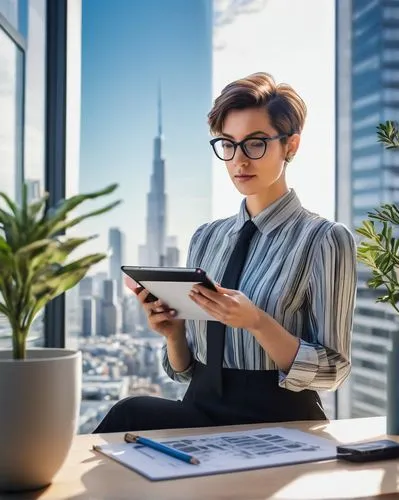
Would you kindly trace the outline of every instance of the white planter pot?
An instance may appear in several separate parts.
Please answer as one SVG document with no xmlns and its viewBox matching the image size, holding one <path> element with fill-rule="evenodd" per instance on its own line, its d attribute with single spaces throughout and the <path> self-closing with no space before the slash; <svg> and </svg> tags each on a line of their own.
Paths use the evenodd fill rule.
<svg viewBox="0 0 399 500">
<path fill-rule="evenodd" d="M 37 489 L 50 484 L 54 476 L 61 466 L 69 451 L 73 437 L 77 430 L 81 395 L 81 352 L 72 350 L 47 348 L 27 350 L 27 360 L 12 360 L 12 351 L 0 349 L 0 491 L 16 491 Z"/>
</svg>

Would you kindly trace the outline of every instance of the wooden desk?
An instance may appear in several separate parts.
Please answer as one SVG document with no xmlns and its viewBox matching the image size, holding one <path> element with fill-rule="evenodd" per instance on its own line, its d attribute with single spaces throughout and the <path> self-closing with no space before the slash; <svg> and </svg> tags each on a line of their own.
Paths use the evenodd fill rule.
<svg viewBox="0 0 399 500">
<path fill-rule="evenodd" d="M 194 500 L 215 499 L 244 500 L 249 499 L 310 500 L 321 499 L 325 500 L 377 498 L 384 494 L 382 500 L 399 499 L 399 461 L 388 461 L 359 465 L 334 461 L 297 465 L 220 475 L 169 481 L 153 482 L 91 450 L 93 443 L 117 442 L 122 440 L 122 434 L 105 434 L 101 435 L 80 435 L 76 437 L 66 462 L 54 480 L 53 484 L 45 490 L 35 493 L 0 496 L 4 500 L 30 500 L 34 499 L 53 500 L 65 499 L 72 500 L 130 500 L 134 499 L 147 500 Z M 385 418 L 358 419 L 334 421 L 329 423 L 289 423 L 286 427 L 293 427 L 342 442 L 374 439 L 384 437 Z M 229 430 L 229 428 L 209 428 L 207 429 L 196 429 L 157 431 L 142 433 L 154 437 L 166 437 L 208 432 Z M 265 427 L 261 425 L 235 426 L 230 430 Z"/>
</svg>

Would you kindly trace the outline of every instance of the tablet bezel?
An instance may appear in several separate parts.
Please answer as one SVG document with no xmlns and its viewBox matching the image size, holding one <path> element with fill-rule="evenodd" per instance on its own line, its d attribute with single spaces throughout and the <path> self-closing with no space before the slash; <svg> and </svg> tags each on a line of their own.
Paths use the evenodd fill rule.
<svg viewBox="0 0 399 500">
<path fill-rule="evenodd" d="M 214 291 L 217 291 L 214 284 L 203 269 L 199 268 L 162 267 L 130 266 L 121 266 L 121 270 L 142 287 L 141 281 L 167 281 L 196 282 Z"/>
</svg>

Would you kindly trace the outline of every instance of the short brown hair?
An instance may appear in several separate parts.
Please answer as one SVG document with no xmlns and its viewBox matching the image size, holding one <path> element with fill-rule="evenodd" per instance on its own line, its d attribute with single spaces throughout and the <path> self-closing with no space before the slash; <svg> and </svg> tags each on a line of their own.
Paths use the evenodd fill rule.
<svg viewBox="0 0 399 500">
<path fill-rule="evenodd" d="M 294 133 L 301 133 L 303 128 L 307 112 L 305 103 L 290 85 L 282 83 L 276 84 L 274 79 L 270 74 L 259 72 L 250 75 L 244 78 L 234 81 L 226 86 L 215 100 L 214 105 L 208 116 L 208 121 L 212 135 L 218 135 L 222 133 L 223 126 L 227 113 L 232 109 L 260 108 L 264 107 L 268 114 L 272 125 L 279 134 L 285 134 L 290 135 Z"/>
</svg>

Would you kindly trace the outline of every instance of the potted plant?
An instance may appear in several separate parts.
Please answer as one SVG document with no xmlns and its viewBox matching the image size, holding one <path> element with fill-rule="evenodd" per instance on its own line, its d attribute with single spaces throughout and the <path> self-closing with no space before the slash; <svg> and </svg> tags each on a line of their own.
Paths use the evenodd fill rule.
<svg viewBox="0 0 399 500">
<path fill-rule="evenodd" d="M 7 318 L 12 336 L 12 349 L 0 351 L 0 490 L 14 490 L 35 489 L 48 485 L 62 464 L 70 448 L 73 436 L 77 429 L 81 394 L 81 352 L 65 349 L 26 349 L 26 343 L 32 323 L 44 306 L 56 297 L 77 284 L 92 267 L 108 255 L 101 252 L 70 260 L 71 253 L 93 237 L 69 237 L 65 235 L 66 231 L 86 219 L 106 212 L 119 204 L 119 200 L 80 216 L 70 214 L 83 202 L 108 195 L 115 191 L 117 185 L 111 185 L 103 190 L 74 196 L 62 201 L 55 207 L 48 207 L 48 193 L 40 199 L 28 202 L 26 185 L 24 185 L 20 207 L 4 193 L 0 193 L 1 205 L 5 208 L 0 208 L 0 314 Z"/>
<path fill-rule="evenodd" d="M 388 303 L 399 314 L 399 208 L 396 204 L 384 204 L 380 208 L 368 213 L 368 217 L 356 231 L 365 238 L 359 246 L 357 252 L 358 260 L 371 269 L 372 276 L 368 283 L 369 287 L 375 289 L 383 287 L 387 293 L 377 298 L 377 302 Z M 392 333 L 387 359 L 387 434 L 399 435 L 399 336 L 396 331 Z M 390 120 L 377 127 L 378 140 L 388 149 L 399 149 L 399 131 L 398 124 Z"/>
</svg>

